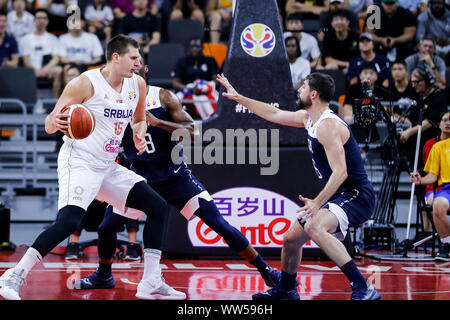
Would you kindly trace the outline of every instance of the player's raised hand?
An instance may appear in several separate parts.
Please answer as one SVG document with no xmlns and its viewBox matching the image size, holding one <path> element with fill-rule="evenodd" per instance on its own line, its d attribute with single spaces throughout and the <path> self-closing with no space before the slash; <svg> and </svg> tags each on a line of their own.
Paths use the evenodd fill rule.
<svg viewBox="0 0 450 320">
<path fill-rule="evenodd" d="M 138 151 L 137 155 L 139 155 L 143 154 L 146 150 L 147 146 L 147 141 L 146 143 L 145 137 L 141 137 L 139 134 L 135 133 L 133 133 L 133 138 L 135 146 Z"/>
<path fill-rule="evenodd" d="M 227 78 L 225 77 L 223 73 L 218 75 L 217 74 L 217 79 L 219 83 L 220 83 L 224 86 L 227 91 L 228 92 L 223 92 L 222 95 L 232 100 L 237 100 L 239 96 L 239 95 L 237 92 L 229 82 Z"/>
</svg>

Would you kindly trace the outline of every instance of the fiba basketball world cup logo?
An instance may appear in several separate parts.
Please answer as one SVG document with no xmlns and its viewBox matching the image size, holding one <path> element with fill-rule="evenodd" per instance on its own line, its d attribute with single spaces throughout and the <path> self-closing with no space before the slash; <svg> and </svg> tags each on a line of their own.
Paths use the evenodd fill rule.
<svg viewBox="0 0 450 320">
<path fill-rule="evenodd" d="M 271 53 L 275 46 L 275 40 L 276 40 L 274 32 L 267 26 L 259 23 L 255 23 L 248 26 L 244 29 L 241 35 L 241 45 L 244 51 L 248 54 L 253 57 L 264 57 Z"/>
</svg>

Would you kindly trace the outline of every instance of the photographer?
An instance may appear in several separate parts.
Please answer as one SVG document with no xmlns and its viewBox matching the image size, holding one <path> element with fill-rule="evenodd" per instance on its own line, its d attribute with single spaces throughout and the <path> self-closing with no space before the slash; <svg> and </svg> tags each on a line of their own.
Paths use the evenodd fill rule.
<svg viewBox="0 0 450 320">
<path fill-rule="evenodd" d="M 420 148 L 421 150 L 423 148 L 424 142 L 438 135 L 439 135 L 439 121 L 442 114 L 447 111 L 447 98 L 445 92 L 444 92 L 436 87 L 434 77 L 426 65 L 421 68 L 417 68 L 413 70 L 411 78 L 411 83 L 416 92 L 420 97 L 417 107 L 416 112 L 411 112 L 410 118 L 412 126 L 400 134 L 400 143 L 408 143 L 407 149 L 409 149 L 409 158 L 414 160 L 415 138 L 418 132 L 419 112 L 422 108 L 423 112 L 422 128 Z M 423 156 L 419 153 L 420 158 Z M 418 163 L 422 162 L 421 158 Z"/>
</svg>

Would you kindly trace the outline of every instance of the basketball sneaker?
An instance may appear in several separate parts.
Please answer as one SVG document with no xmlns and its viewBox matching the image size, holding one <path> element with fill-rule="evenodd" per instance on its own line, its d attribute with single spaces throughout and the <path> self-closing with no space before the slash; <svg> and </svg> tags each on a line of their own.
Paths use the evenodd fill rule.
<svg viewBox="0 0 450 320">
<path fill-rule="evenodd" d="M 141 259 L 142 253 L 142 248 L 139 244 L 135 243 L 131 243 L 127 245 L 126 253 L 124 257 L 124 260 L 132 260 L 136 261 Z"/>
<path fill-rule="evenodd" d="M 252 295 L 252 299 L 255 300 L 300 300 L 300 296 L 297 290 L 297 288 L 287 291 L 282 289 L 281 286 L 278 285 L 264 292 L 259 293 Z"/>
<path fill-rule="evenodd" d="M 72 282 L 73 286 L 73 288 L 78 290 L 87 289 L 107 289 L 114 288 L 115 286 L 115 282 L 113 277 L 111 273 L 110 276 L 106 278 L 101 276 L 97 268 L 97 271 L 89 276 L 85 278 Z"/>
<path fill-rule="evenodd" d="M 266 285 L 270 287 L 274 287 L 280 283 L 281 279 L 281 271 L 280 273 L 277 269 L 270 267 L 272 266 L 267 266 L 265 270 L 261 272 L 260 273 L 265 282 Z M 296 286 L 300 285 L 299 284 L 299 280 L 297 278 L 296 280 Z"/>
<path fill-rule="evenodd" d="M 74 243 L 72 242 L 68 244 L 66 250 L 66 255 L 65 259 L 70 260 L 79 260 L 82 255 L 83 254 L 81 249 L 79 243 Z"/>
<path fill-rule="evenodd" d="M 351 296 L 351 300 L 380 300 L 381 296 L 373 286 L 369 283 L 368 283 L 366 288 L 359 289 L 351 287 L 353 291 Z"/>
<path fill-rule="evenodd" d="M 439 253 L 435 258 L 436 261 L 446 261 L 446 262 L 450 261 L 450 255 L 449 257 L 450 249 L 450 244 L 446 243 L 440 246 Z"/>
<path fill-rule="evenodd" d="M 137 298 L 142 299 L 151 300 L 155 299 L 172 300 L 183 300 L 186 298 L 186 294 L 182 292 L 178 291 L 166 284 L 164 279 L 161 274 L 156 273 L 150 275 L 147 279 L 142 279 L 138 285 L 136 296 Z"/>
<path fill-rule="evenodd" d="M 24 284 L 25 280 L 22 276 L 24 269 L 16 270 L 16 268 L 11 268 L 6 270 L 0 278 L 0 296 L 8 300 L 21 300 L 19 293 L 19 287 Z"/>
</svg>

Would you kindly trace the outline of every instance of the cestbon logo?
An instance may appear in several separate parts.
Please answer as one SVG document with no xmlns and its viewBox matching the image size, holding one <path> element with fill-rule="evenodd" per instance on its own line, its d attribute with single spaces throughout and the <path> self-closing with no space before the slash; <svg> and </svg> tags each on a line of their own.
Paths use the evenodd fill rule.
<svg viewBox="0 0 450 320">
<path fill-rule="evenodd" d="M 276 40 L 274 32 L 268 26 L 259 23 L 255 23 L 245 27 L 240 37 L 242 49 L 248 54 L 253 57 L 264 57 L 271 53 L 275 47 L 275 40 Z"/>
<path fill-rule="evenodd" d="M 121 141 L 117 138 L 110 138 L 106 141 L 105 142 L 103 146 L 104 150 L 105 151 L 111 153 L 118 153 Z"/>
<path fill-rule="evenodd" d="M 219 211 L 225 220 L 235 227 L 248 239 L 252 246 L 258 247 L 277 248 L 281 248 L 283 243 L 283 236 L 290 228 L 292 223 L 296 221 L 298 214 L 296 211 L 300 208 L 298 204 L 282 195 L 265 189 L 250 187 L 238 187 L 219 191 L 213 194 L 212 197 Z M 197 217 L 188 222 L 188 234 L 191 242 L 194 247 L 226 247 L 228 246 L 221 236 L 220 236 Z M 305 247 L 316 247 L 318 246 L 310 241 L 305 244 Z"/>
</svg>

